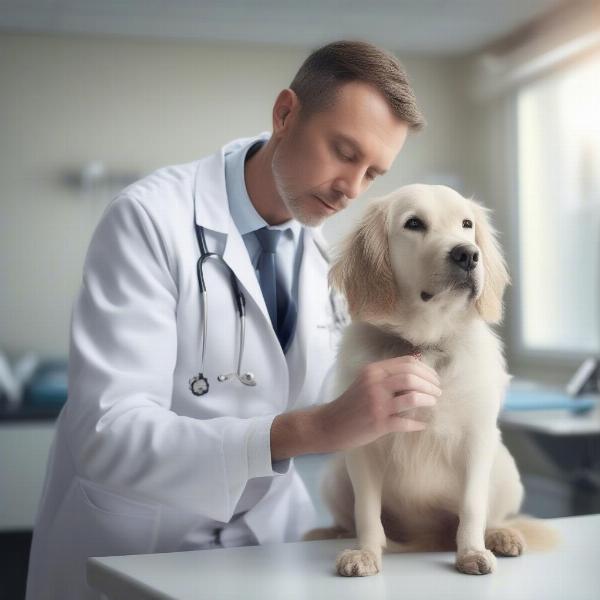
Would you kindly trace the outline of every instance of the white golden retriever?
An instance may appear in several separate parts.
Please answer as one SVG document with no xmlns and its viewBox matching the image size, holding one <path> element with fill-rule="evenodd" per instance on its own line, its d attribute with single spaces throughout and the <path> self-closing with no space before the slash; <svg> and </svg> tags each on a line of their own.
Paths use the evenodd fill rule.
<svg viewBox="0 0 600 600">
<path fill-rule="evenodd" d="M 436 404 L 409 409 L 401 414 L 428 424 L 418 432 L 390 433 L 364 446 L 336 454 L 323 480 L 322 493 L 335 521 L 334 527 L 310 531 L 304 538 L 358 537 L 359 549 L 343 551 L 337 559 L 337 573 L 348 576 L 367 576 L 380 572 L 382 548 L 394 552 L 456 550 L 456 569 L 469 574 L 485 574 L 495 570 L 496 556 L 519 556 L 527 545 L 540 550 L 556 542 L 554 532 L 532 518 L 517 517 L 524 492 L 514 460 L 502 442 L 496 420 L 509 379 L 500 341 L 488 325 L 501 320 L 503 291 L 510 278 L 485 209 L 446 186 L 408 185 L 381 199 L 373 200 L 361 222 L 341 245 L 330 274 L 331 283 L 346 296 L 352 321 L 343 334 L 337 359 L 333 399 L 342 394 L 367 364 L 411 353 L 437 371 L 443 391 Z"/>
</svg>

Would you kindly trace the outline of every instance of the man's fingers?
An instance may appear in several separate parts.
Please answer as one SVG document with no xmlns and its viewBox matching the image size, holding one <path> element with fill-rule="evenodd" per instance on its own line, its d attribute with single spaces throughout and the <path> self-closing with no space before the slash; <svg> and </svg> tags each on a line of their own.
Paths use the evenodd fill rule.
<svg viewBox="0 0 600 600">
<path fill-rule="evenodd" d="M 393 397 L 390 401 L 390 415 L 400 413 L 415 408 L 429 406 L 434 406 L 437 402 L 437 397 L 427 394 L 416 392 L 410 392 Z"/>
<path fill-rule="evenodd" d="M 400 373 L 402 374 L 390 376 L 380 383 L 386 390 L 393 394 L 398 394 L 410 392 L 419 392 L 435 396 L 440 396 L 442 392 L 441 388 L 433 382 L 413 373 Z"/>
</svg>

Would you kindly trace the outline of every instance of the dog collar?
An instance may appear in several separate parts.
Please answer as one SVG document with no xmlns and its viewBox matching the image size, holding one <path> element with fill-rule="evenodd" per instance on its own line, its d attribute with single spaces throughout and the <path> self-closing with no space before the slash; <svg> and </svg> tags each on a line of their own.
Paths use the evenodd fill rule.
<svg viewBox="0 0 600 600">
<path fill-rule="evenodd" d="M 408 354 L 418 359 L 422 358 L 423 354 L 427 352 L 434 352 L 442 354 L 445 352 L 440 346 L 432 345 L 425 345 L 417 346 L 413 344 L 408 340 L 404 338 L 400 338 L 403 342 L 407 344 L 411 349 Z"/>
</svg>

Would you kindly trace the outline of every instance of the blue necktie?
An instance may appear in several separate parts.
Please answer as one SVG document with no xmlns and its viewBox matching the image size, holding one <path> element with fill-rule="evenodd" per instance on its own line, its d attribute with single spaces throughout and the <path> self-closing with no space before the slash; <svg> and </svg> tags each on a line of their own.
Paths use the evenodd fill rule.
<svg viewBox="0 0 600 600">
<path fill-rule="evenodd" d="M 264 227 L 255 231 L 256 236 L 262 248 L 258 263 L 259 279 L 260 285 L 268 311 L 270 319 L 283 351 L 287 352 L 294 334 L 297 312 L 295 303 L 283 284 L 277 277 L 275 257 L 278 244 L 281 238 L 283 230 L 274 230 Z"/>
</svg>

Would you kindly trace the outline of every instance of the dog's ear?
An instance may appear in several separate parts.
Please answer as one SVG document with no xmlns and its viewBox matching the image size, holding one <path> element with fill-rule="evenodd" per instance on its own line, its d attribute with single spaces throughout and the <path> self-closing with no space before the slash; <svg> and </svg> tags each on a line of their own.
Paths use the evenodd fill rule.
<svg viewBox="0 0 600 600">
<path fill-rule="evenodd" d="M 505 287 L 510 283 L 510 279 L 505 260 L 502 254 L 497 238 L 497 233 L 491 224 L 488 215 L 491 211 L 472 200 L 472 205 L 475 215 L 475 241 L 481 252 L 483 260 L 484 276 L 484 287 L 481 295 L 477 301 L 476 306 L 484 320 L 490 323 L 497 323 L 501 321 L 503 313 L 503 303 L 502 299 Z"/>
<path fill-rule="evenodd" d="M 396 299 L 395 286 L 389 252 L 388 236 L 389 200 L 372 200 L 358 225 L 341 243 L 334 251 L 334 259 L 329 274 L 329 283 L 344 294 L 347 300 L 350 315 L 356 319 L 381 316 L 392 310 Z"/>
</svg>

